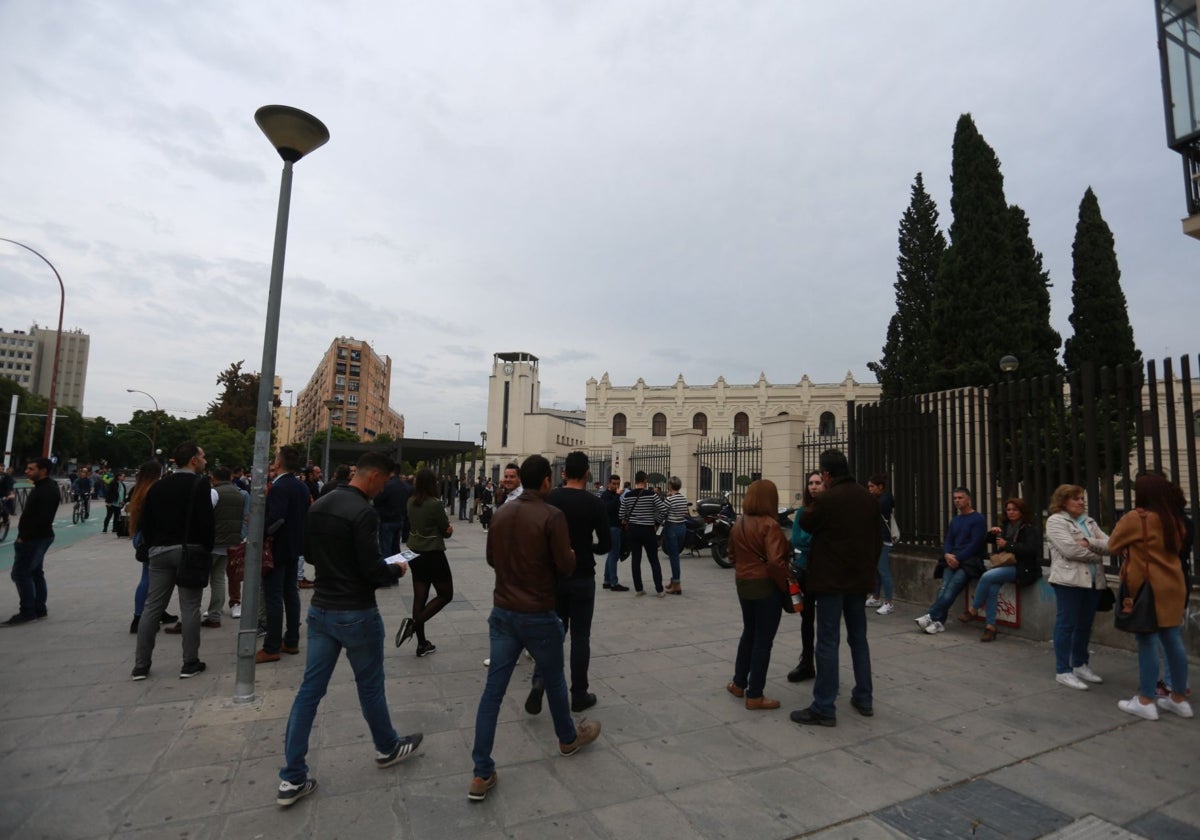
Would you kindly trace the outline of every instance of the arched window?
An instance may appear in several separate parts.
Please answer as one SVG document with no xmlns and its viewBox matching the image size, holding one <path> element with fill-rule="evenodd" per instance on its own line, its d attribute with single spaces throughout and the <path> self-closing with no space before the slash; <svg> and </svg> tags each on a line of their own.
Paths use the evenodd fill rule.
<svg viewBox="0 0 1200 840">
<path fill-rule="evenodd" d="M 627 428 L 626 417 L 623 413 L 619 413 L 613 416 L 612 425 L 612 437 L 624 437 L 627 433 Z"/>
<path fill-rule="evenodd" d="M 734 417 L 734 435 L 745 436 L 749 435 L 749 416 L 744 412 L 738 412 Z"/>
<path fill-rule="evenodd" d="M 777 416 L 789 416 L 789 412 L 785 411 L 782 411 L 777 414 Z"/>
<path fill-rule="evenodd" d="M 665 437 L 667 433 L 667 419 L 664 413 L 656 413 L 652 419 L 652 437 Z"/>
<path fill-rule="evenodd" d="M 819 434 L 822 436 L 834 436 L 836 433 L 836 420 L 833 413 L 827 411 L 820 414 L 819 427 Z"/>
<path fill-rule="evenodd" d="M 706 436 L 708 428 L 708 419 L 705 413 L 696 413 L 692 419 L 692 429 L 701 431 L 702 435 Z"/>
</svg>

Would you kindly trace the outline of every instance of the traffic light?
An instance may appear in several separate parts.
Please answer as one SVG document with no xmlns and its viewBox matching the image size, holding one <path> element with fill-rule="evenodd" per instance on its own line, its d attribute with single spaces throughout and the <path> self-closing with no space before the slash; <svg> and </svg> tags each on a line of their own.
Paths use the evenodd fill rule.
<svg viewBox="0 0 1200 840">
<path fill-rule="evenodd" d="M 115 433 L 115 427 L 111 424 L 106 424 L 105 431 L 105 437 L 112 437 Z"/>
</svg>

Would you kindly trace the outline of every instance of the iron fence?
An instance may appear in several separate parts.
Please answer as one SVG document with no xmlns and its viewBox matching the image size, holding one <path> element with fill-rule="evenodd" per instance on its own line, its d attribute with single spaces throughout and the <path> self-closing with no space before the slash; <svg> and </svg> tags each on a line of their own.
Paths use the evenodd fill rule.
<svg viewBox="0 0 1200 840">
<path fill-rule="evenodd" d="M 697 478 L 696 499 L 729 493 L 735 510 L 739 508 L 748 484 L 762 477 L 762 437 L 755 435 L 735 435 L 727 438 L 701 441 L 697 449 Z"/>
<path fill-rule="evenodd" d="M 634 447 L 629 457 L 630 481 L 635 473 L 640 470 L 647 473 L 649 485 L 664 485 L 670 474 L 670 446 L 666 444 L 648 444 Z"/>
</svg>

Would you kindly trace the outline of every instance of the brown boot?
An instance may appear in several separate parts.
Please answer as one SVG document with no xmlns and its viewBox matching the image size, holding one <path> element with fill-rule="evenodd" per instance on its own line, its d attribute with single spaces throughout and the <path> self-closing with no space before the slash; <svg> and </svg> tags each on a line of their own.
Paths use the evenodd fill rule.
<svg viewBox="0 0 1200 840">
<path fill-rule="evenodd" d="M 749 710 L 771 710 L 780 708 L 781 704 L 779 700 L 770 699 L 764 696 L 755 698 L 745 697 L 745 707 Z"/>
<path fill-rule="evenodd" d="M 989 626 L 985 628 L 980 640 L 982 642 L 990 642 L 995 640 L 997 636 L 997 631 L 995 627 Z"/>
</svg>

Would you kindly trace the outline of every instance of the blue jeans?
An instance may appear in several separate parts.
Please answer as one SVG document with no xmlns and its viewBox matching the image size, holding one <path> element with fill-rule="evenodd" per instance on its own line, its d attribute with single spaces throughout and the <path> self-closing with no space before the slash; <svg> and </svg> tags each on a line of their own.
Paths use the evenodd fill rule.
<svg viewBox="0 0 1200 840">
<path fill-rule="evenodd" d="M 933 621 L 944 622 L 957 597 L 964 589 L 968 580 L 968 575 L 965 569 L 961 568 L 953 570 L 946 566 L 944 570 L 942 584 L 938 594 L 935 600 L 928 610 L 928 614 Z"/>
<path fill-rule="evenodd" d="M 827 717 L 836 717 L 836 702 L 839 686 L 839 670 L 840 623 L 845 620 L 847 641 L 851 654 L 855 684 L 851 693 L 852 700 L 863 708 L 873 707 L 873 689 L 865 610 L 865 594 L 817 594 L 815 598 L 816 606 L 816 677 L 814 681 L 812 712 Z"/>
<path fill-rule="evenodd" d="M 972 605 L 977 611 L 986 602 L 986 626 L 995 627 L 999 592 L 1003 584 L 1015 582 L 1017 573 L 1015 564 L 991 569 L 984 573 L 979 580 L 973 598 Z"/>
<path fill-rule="evenodd" d="M 1054 584 L 1057 607 L 1056 619 L 1053 632 L 1053 644 L 1057 674 L 1068 673 L 1074 668 L 1088 663 L 1088 645 L 1100 594 L 1098 589 L 1077 587 Z"/>
<path fill-rule="evenodd" d="M 583 699 L 588 693 L 588 671 L 590 663 L 590 639 L 595 603 L 595 578 L 568 578 L 559 581 L 556 597 L 556 613 L 563 623 L 565 632 L 569 633 L 571 641 L 570 658 L 570 696 L 574 699 Z M 535 664 L 532 680 L 533 685 L 545 685 L 540 671 Z"/>
<path fill-rule="evenodd" d="M 267 626 L 267 633 L 263 642 L 263 650 L 269 653 L 279 653 L 282 645 L 297 647 L 299 640 L 299 622 L 300 602 L 297 584 L 298 563 L 295 559 L 290 561 L 276 556 L 274 569 L 262 577 Z M 286 612 L 286 630 L 283 626 Z"/>
<path fill-rule="evenodd" d="M 47 588 L 43 568 L 44 558 L 55 537 L 51 536 L 45 538 L 17 540 L 14 544 L 14 557 L 10 577 L 16 587 L 19 599 L 19 612 L 22 617 L 35 618 L 47 615 Z"/>
<path fill-rule="evenodd" d="M 475 777 L 489 778 L 496 768 L 491 755 L 500 707 L 522 648 L 529 651 L 542 678 L 556 734 L 560 743 L 573 743 L 576 738 L 576 727 L 571 717 L 563 666 L 564 627 L 556 612 L 522 613 L 494 607 L 489 618 L 490 658 L 487 679 L 477 711 L 472 757 Z"/>
<path fill-rule="evenodd" d="M 150 584 L 149 563 L 141 563 L 142 570 L 140 579 L 135 591 L 135 608 L 134 612 L 135 616 L 141 616 L 144 611 Z"/>
<path fill-rule="evenodd" d="M 883 543 L 877 565 L 879 588 L 875 594 L 882 594 L 883 601 L 888 602 L 893 601 L 894 589 L 892 576 L 890 570 L 890 552 L 892 545 Z"/>
<path fill-rule="evenodd" d="M 686 523 L 668 523 L 663 527 L 662 538 L 663 548 L 667 555 L 670 563 L 672 583 L 677 583 L 681 580 L 680 573 L 680 557 L 686 534 Z"/>
<path fill-rule="evenodd" d="M 782 610 L 782 593 L 776 592 L 769 597 L 756 599 L 739 599 L 743 621 L 743 628 L 737 649 L 733 679 L 734 684 L 745 690 L 747 697 L 757 698 L 762 697 L 774 641 L 781 620 Z"/>
<path fill-rule="evenodd" d="M 320 703 L 325 694 L 340 653 L 344 648 L 354 674 L 361 712 L 368 725 L 376 751 L 381 754 L 388 754 L 400 740 L 391 723 L 385 690 L 383 660 L 384 624 L 377 608 L 339 611 L 310 606 L 307 615 L 307 637 L 306 666 L 302 682 L 292 706 L 285 733 L 285 766 L 280 771 L 280 779 L 295 784 L 301 784 L 308 776 L 307 754 L 311 729 Z"/>
<path fill-rule="evenodd" d="M 656 530 L 654 526 L 648 525 L 629 525 L 628 536 L 632 546 L 632 556 L 631 569 L 635 591 L 643 591 L 643 584 L 641 572 L 641 562 L 643 549 L 646 551 L 656 592 L 663 592 L 662 575 L 658 556 Z"/>
<path fill-rule="evenodd" d="M 1188 663 L 1180 626 L 1161 628 L 1155 633 L 1136 633 L 1138 652 L 1139 685 L 1138 692 L 1143 697 L 1154 698 L 1156 694 L 1156 686 L 1159 670 L 1158 649 L 1160 642 L 1166 657 L 1168 684 L 1176 693 L 1185 694 L 1188 684 Z"/>
<path fill-rule="evenodd" d="M 395 520 L 397 521 L 380 522 L 378 530 L 379 548 L 382 555 L 388 557 L 396 554 L 399 550 L 401 534 L 403 530 L 403 520 Z"/>
<path fill-rule="evenodd" d="M 610 586 L 615 585 L 619 582 L 617 572 L 618 564 L 620 560 L 621 542 L 623 530 L 619 525 L 609 527 L 611 546 L 604 566 L 604 583 Z"/>
</svg>

